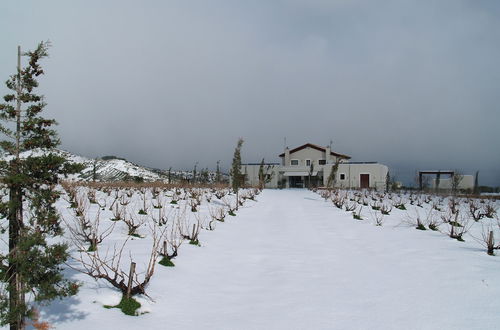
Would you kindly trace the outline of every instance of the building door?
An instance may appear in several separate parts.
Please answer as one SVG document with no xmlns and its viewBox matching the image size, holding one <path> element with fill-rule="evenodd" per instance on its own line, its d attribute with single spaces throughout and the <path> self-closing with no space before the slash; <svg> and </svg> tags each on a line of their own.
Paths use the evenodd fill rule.
<svg viewBox="0 0 500 330">
<path fill-rule="evenodd" d="M 292 188 L 303 188 L 304 186 L 304 182 L 303 177 L 299 176 L 290 176 L 289 179 L 289 187 Z"/>
<path fill-rule="evenodd" d="M 369 182 L 370 182 L 369 178 L 369 174 L 360 174 L 360 188 L 369 188 Z"/>
</svg>

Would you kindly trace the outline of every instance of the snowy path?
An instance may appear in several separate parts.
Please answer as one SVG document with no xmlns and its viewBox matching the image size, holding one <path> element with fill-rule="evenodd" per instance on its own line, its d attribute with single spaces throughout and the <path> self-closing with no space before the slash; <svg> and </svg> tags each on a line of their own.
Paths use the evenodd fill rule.
<svg viewBox="0 0 500 330">
<path fill-rule="evenodd" d="M 357 221 L 348 213 L 337 209 L 314 193 L 303 190 L 265 190 L 258 198 L 258 202 L 249 202 L 237 213 L 237 217 L 229 217 L 212 232 L 203 231 L 200 238 L 202 248 L 183 244 L 174 268 L 158 267 L 148 291 L 155 301 L 150 307 L 150 313 L 136 317 L 125 316 L 117 309 L 105 310 L 100 303 L 110 291 L 105 285 L 93 291 L 83 290 L 71 308 L 86 311 L 83 317 L 55 324 L 58 328 L 85 329 L 227 329 L 499 329 L 500 322 L 500 257 L 490 257 L 470 242 L 460 243 L 439 233 L 429 231 L 423 232 L 400 225 L 399 215 L 379 228 L 367 221 Z M 103 293 L 102 299 L 94 302 L 96 292 Z"/>
<path fill-rule="evenodd" d="M 166 299 L 165 322 L 172 329 L 438 329 L 498 329 L 500 304 L 499 261 L 473 249 L 468 249 L 438 233 L 425 232 L 393 226 L 379 227 L 353 220 L 350 215 L 336 209 L 315 194 L 305 191 L 281 191 L 265 190 L 255 205 L 240 211 L 237 217 L 218 227 L 215 232 L 206 234 L 203 248 L 189 248 L 189 254 L 179 258 L 176 268 L 168 271 L 168 284 L 155 282 L 166 293 L 161 299 Z"/>
</svg>

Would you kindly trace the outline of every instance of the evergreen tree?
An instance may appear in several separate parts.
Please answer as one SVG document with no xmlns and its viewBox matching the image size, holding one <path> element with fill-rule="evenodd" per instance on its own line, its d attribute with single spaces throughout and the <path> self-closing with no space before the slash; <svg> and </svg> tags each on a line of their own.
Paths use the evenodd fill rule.
<svg viewBox="0 0 500 330">
<path fill-rule="evenodd" d="M 271 182 L 274 173 L 273 172 L 269 173 L 269 170 L 273 167 L 270 165 L 265 166 L 265 159 L 263 158 L 259 167 L 258 178 L 259 176 L 259 189 L 263 189 L 265 188 L 265 184 Z"/>
<path fill-rule="evenodd" d="M 259 189 L 263 189 L 265 185 L 265 175 L 264 171 L 265 159 L 263 158 L 260 164 L 258 173 L 259 183 Z"/>
<path fill-rule="evenodd" d="M 391 177 L 389 171 L 388 171 L 386 175 L 385 188 L 385 192 L 388 193 L 390 191 L 391 187 Z"/>
<path fill-rule="evenodd" d="M 336 175 L 339 167 L 340 162 L 340 158 L 337 157 L 334 165 L 332 165 L 332 168 L 329 176 L 327 180 L 327 187 L 330 188 L 330 187 L 334 188 L 336 183 L 337 179 Z"/>
<path fill-rule="evenodd" d="M 0 321 L 2 325 L 9 324 L 11 329 L 24 329 L 25 319 L 34 316 L 29 300 L 38 303 L 47 302 L 56 298 L 75 294 L 78 288 L 77 284 L 65 279 L 62 274 L 62 265 L 68 258 L 67 245 L 60 243 L 49 243 L 48 238 L 62 235 L 60 219 L 54 205 L 60 194 L 55 190 L 59 175 L 74 173 L 82 167 L 68 164 L 64 158 L 50 151 L 60 143 L 56 133 L 51 127 L 57 123 L 52 119 L 45 119 L 40 115 L 46 104 L 42 96 L 34 93 L 34 89 L 38 86 L 37 77 L 44 73 L 38 62 L 48 55 L 49 42 L 41 42 L 35 50 L 22 54 L 18 47 L 18 63 L 17 74 L 12 75 L 5 85 L 13 92 L 4 96 L 5 103 L 0 104 L 0 118 L 4 123 L 0 125 L 0 130 L 8 139 L 0 142 L 0 146 L 8 156 L 0 162 L 0 173 L 3 185 L 9 193 L 9 198 L 0 202 L 0 218 L 8 223 L 8 253 L 0 252 L 0 277 L 5 284 L 6 292 L 0 293 Z M 29 57 L 29 64 L 21 69 L 21 55 Z M 24 150 L 27 156 L 21 159 L 20 155 Z"/>
<path fill-rule="evenodd" d="M 243 183 L 241 171 L 241 149 L 243 142 L 244 142 L 242 138 L 239 138 L 234 152 L 231 170 L 230 169 L 230 173 L 232 180 L 232 188 L 235 193 L 238 193 L 239 188 L 241 187 Z"/>
<path fill-rule="evenodd" d="M 221 182 L 221 178 L 220 165 L 220 160 L 218 160 L 216 166 L 215 183 L 217 184 Z"/>
<path fill-rule="evenodd" d="M 94 182 L 96 181 L 98 176 L 97 172 L 98 158 L 95 158 L 93 162 L 92 173 L 92 181 Z"/>
<path fill-rule="evenodd" d="M 314 172 L 314 164 L 311 160 L 311 162 L 308 174 L 308 179 L 307 188 L 311 188 L 311 184 L 312 176 Z"/>
<path fill-rule="evenodd" d="M 480 193 L 478 178 L 479 174 L 479 171 L 476 171 L 475 174 L 474 183 L 473 194 L 475 195 L 479 195 Z"/>
<path fill-rule="evenodd" d="M 200 173 L 200 181 L 205 184 L 209 182 L 209 173 L 208 168 L 204 168 L 206 169 L 202 169 Z"/>
<path fill-rule="evenodd" d="M 192 174 L 192 183 L 194 184 L 196 181 L 197 171 L 197 167 L 198 163 L 196 162 L 194 166 L 194 168 Z"/>
</svg>

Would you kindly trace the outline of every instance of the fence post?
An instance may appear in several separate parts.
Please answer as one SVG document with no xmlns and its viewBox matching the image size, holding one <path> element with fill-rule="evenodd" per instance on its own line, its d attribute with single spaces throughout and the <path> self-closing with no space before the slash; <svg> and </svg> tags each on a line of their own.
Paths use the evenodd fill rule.
<svg viewBox="0 0 500 330">
<path fill-rule="evenodd" d="M 126 298 L 129 299 L 130 299 L 131 292 L 133 281 L 133 276 L 135 272 L 136 263 L 135 262 L 131 262 L 129 275 L 128 282 Z"/>
<path fill-rule="evenodd" d="M 492 255 L 495 253 L 493 252 L 494 246 L 494 242 L 493 231 L 490 231 L 489 234 L 487 247 L 488 249 L 487 253 L 489 254 L 487 255 Z"/>
</svg>

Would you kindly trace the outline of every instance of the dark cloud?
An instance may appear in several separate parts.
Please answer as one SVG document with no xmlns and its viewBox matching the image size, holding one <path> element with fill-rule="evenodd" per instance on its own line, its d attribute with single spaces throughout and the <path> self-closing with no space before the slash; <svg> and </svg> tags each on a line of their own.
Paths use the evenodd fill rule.
<svg viewBox="0 0 500 330">
<path fill-rule="evenodd" d="M 108 154 L 117 154 L 139 163 L 160 168 L 191 168 L 196 161 L 202 166 L 214 167 L 218 159 L 228 168 L 237 138 L 241 136 L 246 140 L 243 150 L 244 161 L 275 160 L 282 149 L 285 135 L 290 146 L 311 142 L 326 145 L 333 139 L 334 150 L 352 155 L 355 160 L 379 160 L 409 182 L 416 168 L 454 168 L 469 173 L 480 169 L 483 184 L 500 185 L 499 123 L 500 37 L 500 4 L 494 1 L 445 0 L 441 1 L 290 0 L 272 1 L 62 1 L 44 1 L 9 2 L 0 4 L 1 52 L 0 77 L 7 77 L 14 69 L 16 44 L 32 49 L 39 40 L 51 39 L 53 46 L 41 86 L 49 104 L 48 113 L 60 122 L 59 130 L 65 149 L 93 157 Z"/>
</svg>

